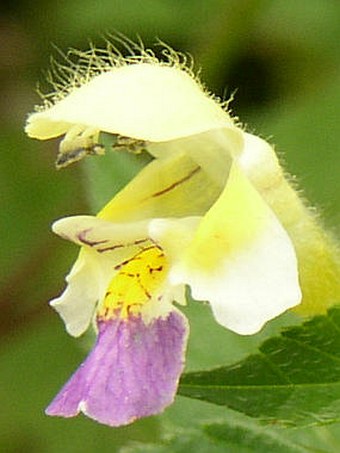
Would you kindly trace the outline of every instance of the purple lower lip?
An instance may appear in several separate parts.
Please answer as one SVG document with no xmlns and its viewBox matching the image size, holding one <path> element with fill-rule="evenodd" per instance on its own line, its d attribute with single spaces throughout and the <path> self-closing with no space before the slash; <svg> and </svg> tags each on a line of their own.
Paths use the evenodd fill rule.
<svg viewBox="0 0 340 453">
<path fill-rule="evenodd" d="M 126 320 L 117 319 L 98 322 L 99 333 L 96 344 L 86 359 L 46 409 L 46 414 L 67 417 L 73 417 L 81 412 L 101 423 L 113 426 L 126 425 L 139 418 L 160 413 L 173 402 L 176 392 L 179 378 L 184 368 L 184 357 L 188 333 L 188 327 L 186 319 L 180 312 L 173 310 L 164 318 L 156 318 L 146 325 L 141 317 L 131 317 Z"/>
</svg>

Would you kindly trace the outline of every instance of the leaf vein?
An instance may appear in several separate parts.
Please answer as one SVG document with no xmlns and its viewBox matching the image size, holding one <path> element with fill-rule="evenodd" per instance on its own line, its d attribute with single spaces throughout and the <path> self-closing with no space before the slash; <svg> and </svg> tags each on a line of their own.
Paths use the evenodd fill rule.
<svg viewBox="0 0 340 453">
<path fill-rule="evenodd" d="M 292 384 L 292 382 L 289 378 L 289 377 L 284 375 L 284 374 L 280 369 L 270 357 L 270 356 L 260 349 L 259 348 L 259 352 L 263 360 L 265 360 L 269 365 L 274 372 L 283 379 L 283 381 L 287 382 L 287 384 Z"/>
<path fill-rule="evenodd" d="M 300 345 L 304 347 L 309 350 L 320 353 L 320 355 L 324 355 L 323 356 L 338 362 L 340 363 L 340 358 L 321 349 L 315 347 L 296 338 L 290 337 L 285 334 L 283 334 L 285 339 Z"/>
<path fill-rule="evenodd" d="M 190 383 L 188 384 L 184 383 L 180 383 L 180 388 L 187 388 L 194 387 L 192 388 L 215 389 L 230 389 L 232 390 L 239 389 L 243 390 L 248 389 L 252 390 L 257 389 L 293 389 L 302 387 L 303 388 L 308 388 L 319 387 L 319 388 L 332 386 L 333 387 L 340 387 L 340 380 L 335 382 L 331 382 L 295 383 L 285 385 L 283 384 L 272 384 L 250 385 L 249 384 L 243 385 L 235 385 L 213 384 L 194 384 Z M 337 399 L 335 395 L 334 394 L 334 399 Z M 340 393 L 339 396 L 340 399 Z"/>
</svg>

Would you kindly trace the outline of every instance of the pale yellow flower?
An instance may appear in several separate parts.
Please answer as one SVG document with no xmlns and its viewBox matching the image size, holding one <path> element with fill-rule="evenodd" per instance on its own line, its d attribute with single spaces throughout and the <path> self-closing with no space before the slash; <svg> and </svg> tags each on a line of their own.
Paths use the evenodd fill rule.
<svg viewBox="0 0 340 453">
<path fill-rule="evenodd" d="M 70 79 L 70 84 L 42 109 L 28 117 L 26 131 L 32 138 L 45 139 L 65 135 L 61 148 L 61 156 L 72 156 L 80 149 L 89 149 L 95 152 L 99 133 L 104 132 L 142 142 L 154 159 L 119 193 L 104 207 L 97 217 L 81 216 L 62 219 L 53 226 L 56 233 L 79 244 L 82 248 L 78 259 L 67 279 L 69 285 L 63 295 L 52 303 L 64 319 L 68 330 L 73 335 L 80 335 L 89 325 L 97 305 L 101 306 L 119 264 L 140 252 L 142 242 L 155 245 L 165 253 L 167 265 L 161 288 L 163 303 L 157 305 L 158 292 L 150 295 L 149 309 L 143 311 L 146 318 L 167 313 L 173 300 L 184 303 L 184 286 L 189 286 L 194 299 L 209 302 L 218 323 L 240 334 L 257 333 L 266 322 L 301 302 L 301 286 L 307 312 L 321 311 L 339 291 L 336 275 L 338 265 L 332 250 L 332 242 L 325 234 L 285 177 L 272 147 L 263 140 L 243 131 L 230 116 L 225 107 L 205 91 L 199 82 L 173 52 L 167 63 L 161 63 L 147 53 L 124 60 L 108 52 L 103 56 L 93 53 L 82 55 L 91 62 L 88 69 Z M 330 289 L 325 304 L 321 300 L 320 286 L 313 282 L 320 277 Z"/>
</svg>

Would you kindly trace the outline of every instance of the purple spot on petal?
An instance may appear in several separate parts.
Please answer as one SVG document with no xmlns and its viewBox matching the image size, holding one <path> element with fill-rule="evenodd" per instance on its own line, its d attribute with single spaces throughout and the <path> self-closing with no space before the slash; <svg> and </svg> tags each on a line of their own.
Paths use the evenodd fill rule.
<svg viewBox="0 0 340 453">
<path fill-rule="evenodd" d="M 140 317 L 133 317 L 126 320 L 114 320 L 102 321 L 98 323 L 99 332 L 96 344 L 86 359 L 62 389 L 46 410 L 47 415 L 57 415 L 67 417 L 75 416 L 81 411 L 90 417 L 102 423 L 112 426 L 118 426 L 130 423 L 136 419 L 158 413 L 173 402 L 176 392 L 179 378 L 184 366 L 184 355 L 186 346 L 188 330 L 186 318 L 179 311 L 173 311 L 164 319 L 159 318 L 154 320 L 149 324 L 145 324 Z"/>
</svg>

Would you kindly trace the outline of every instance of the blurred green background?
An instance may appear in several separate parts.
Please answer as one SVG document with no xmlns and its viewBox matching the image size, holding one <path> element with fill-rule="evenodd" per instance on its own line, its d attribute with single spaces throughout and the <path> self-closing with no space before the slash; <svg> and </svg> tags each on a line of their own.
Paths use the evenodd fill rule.
<svg viewBox="0 0 340 453">
<path fill-rule="evenodd" d="M 1 304 L 0 451 L 7 452 L 115 452 L 126 448 L 130 451 L 148 451 L 133 442 L 156 443 L 163 434 L 175 435 L 207 420 L 219 420 L 241 428 L 251 423 L 254 429 L 272 433 L 315 452 L 340 452 L 340 426 L 286 430 L 275 427 L 263 427 L 229 411 L 179 397 L 174 405 L 163 414 L 121 429 L 114 429 L 99 425 L 83 417 L 68 420 L 45 417 L 43 409 L 86 354 L 85 343 L 68 337 L 59 318 L 46 303 L 63 289 L 63 279 L 76 255 L 76 248 L 52 235 L 50 225 L 53 220 L 71 214 L 93 212 L 86 196 L 84 173 L 81 164 L 58 172 L 53 168 L 58 141 L 40 142 L 28 139 L 23 132 L 25 117 L 39 100 L 34 90 L 38 81 L 43 82 L 51 54 L 57 56 L 52 44 L 65 51 L 70 47 L 86 49 L 90 40 L 99 46 L 104 44 L 103 36 L 116 30 L 134 39 L 138 34 L 149 47 L 159 38 L 178 50 L 190 53 L 201 70 L 201 78 L 212 91 L 224 98 L 236 93 L 231 109 L 250 130 L 274 142 L 279 153 L 283 154 L 287 169 L 296 176 L 310 201 L 321 209 L 327 226 L 335 230 L 340 220 L 339 146 L 340 80 L 339 64 L 340 20 L 340 2 L 336 0 L 97 0 L 20 0 L 3 2 L 0 20 L 0 102 L 1 124 L 0 144 L 1 256 Z M 277 329 L 278 323 L 274 322 L 260 334 L 250 338 L 238 337 L 214 325 L 208 307 L 192 305 L 185 310 L 190 318 L 192 332 L 188 354 L 188 368 L 196 369 L 233 361 L 254 350 L 259 341 Z M 225 451 L 202 441 L 196 444 L 184 435 L 185 440 L 169 451 Z M 235 445 L 227 451 L 243 452 L 262 451 L 260 447 Z"/>
</svg>

